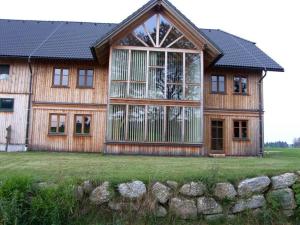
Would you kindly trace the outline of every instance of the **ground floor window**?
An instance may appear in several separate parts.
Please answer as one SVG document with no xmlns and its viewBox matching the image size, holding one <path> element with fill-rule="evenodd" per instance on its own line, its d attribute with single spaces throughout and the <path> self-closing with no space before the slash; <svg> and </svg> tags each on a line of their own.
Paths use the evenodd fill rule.
<svg viewBox="0 0 300 225">
<path fill-rule="evenodd" d="M 248 138 L 248 121 L 246 120 L 235 120 L 233 123 L 234 127 L 233 138 L 236 139 L 243 140 L 247 140 Z"/>
<path fill-rule="evenodd" d="M 166 106 L 152 105 L 110 105 L 109 112 L 108 131 L 108 141 L 118 141 L 141 142 L 150 142 L 187 143 L 202 143 L 202 115 L 199 107 Z"/>
<path fill-rule="evenodd" d="M 0 98 L 0 111 L 9 112 L 13 112 L 14 104 L 14 99 L 10 98 Z"/>
<path fill-rule="evenodd" d="M 49 123 L 49 134 L 65 134 L 66 126 L 66 115 L 64 114 L 50 114 Z"/>
<path fill-rule="evenodd" d="M 90 135 L 91 131 L 91 115 L 75 115 L 75 135 Z"/>
</svg>

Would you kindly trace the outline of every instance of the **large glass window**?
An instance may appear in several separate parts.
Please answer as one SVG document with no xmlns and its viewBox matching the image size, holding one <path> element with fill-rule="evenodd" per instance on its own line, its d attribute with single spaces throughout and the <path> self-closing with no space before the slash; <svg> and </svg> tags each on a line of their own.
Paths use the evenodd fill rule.
<svg viewBox="0 0 300 225">
<path fill-rule="evenodd" d="M 132 105 L 110 105 L 109 113 L 110 111 L 108 129 L 108 141 L 119 141 L 142 142 L 151 142 L 188 143 L 201 143 L 202 139 L 201 129 L 202 123 L 202 117 L 200 107 L 163 106 L 153 105 L 144 106 Z"/>
</svg>

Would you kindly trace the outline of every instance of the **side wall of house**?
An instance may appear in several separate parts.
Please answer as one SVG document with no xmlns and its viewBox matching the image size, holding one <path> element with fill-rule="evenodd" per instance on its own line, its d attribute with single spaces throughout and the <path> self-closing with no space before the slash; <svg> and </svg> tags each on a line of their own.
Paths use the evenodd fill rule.
<svg viewBox="0 0 300 225">
<path fill-rule="evenodd" d="M 261 76 L 261 71 L 213 69 L 215 70 L 207 70 L 205 74 L 204 107 L 204 113 L 205 121 L 204 126 L 205 132 L 205 150 L 206 154 L 212 153 L 211 148 L 211 120 L 223 120 L 224 133 L 223 135 L 224 141 L 224 151 L 225 155 L 240 156 L 258 155 L 259 151 L 259 89 L 258 82 Z M 248 136 L 247 140 L 235 140 L 233 137 L 233 120 L 243 120 L 248 121 Z M 247 76 L 248 82 L 248 89 L 246 95 L 235 94 L 233 90 L 233 78 L 237 75 Z M 225 75 L 225 93 L 221 94 L 215 94 L 211 92 L 211 75 Z"/>
<path fill-rule="evenodd" d="M 0 112 L 0 151 L 4 151 L 6 148 L 6 139 L 7 133 L 6 128 L 11 125 L 11 138 L 10 142 L 8 146 L 8 151 L 21 151 L 25 150 L 26 125 L 27 123 L 27 112 L 29 92 L 30 76 L 28 65 L 25 61 L 19 60 L 8 60 L 0 59 L 0 64 L 9 65 L 10 67 L 9 75 L 7 79 L 0 80 L 0 98 L 9 98 L 14 99 L 14 107 L 12 112 Z"/>
<path fill-rule="evenodd" d="M 35 150 L 65 151 L 84 152 L 99 152 L 103 151 L 106 125 L 107 93 L 107 71 L 106 67 L 102 67 L 92 62 L 59 62 L 49 61 L 47 62 L 36 62 L 34 66 L 35 69 L 33 85 L 33 106 L 31 136 L 31 144 L 30 149 Z M 64 135 L 53 135 L 49 134 L 49 120 L 50 114 L 64 114 L 66 117 L 66 130 Z M 91 133 L 87 136 L 77 136 L 74 131 L 75 117 L 76 114 L 91 115 Z M 62 88 L 53 87 L 53 72 L 54 68 L 69 68 L 69 82 L 68 87 Z M 78 69 L 87 69 L 85 68 L 93 69 L 94 73 L 93 88 L 78 88 L 77 83 Z"/>
</svg>

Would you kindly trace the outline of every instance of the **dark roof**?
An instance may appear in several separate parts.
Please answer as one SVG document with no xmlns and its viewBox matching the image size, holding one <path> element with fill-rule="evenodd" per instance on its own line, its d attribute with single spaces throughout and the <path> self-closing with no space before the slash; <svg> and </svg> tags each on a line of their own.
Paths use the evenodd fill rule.
<svg viewBox="0 0 300 225">
<path fill-rule="evenodd" d="M 93 60 L 93 56 L 90 49 L 90 46 L 117 26 L 118 24 L 96 23 L 38 21 L 4 20 L 0 19 L 0 57 L 29 57 L 30 55 L 34 58 L 74 59 L 85 60 Z M 232 67 L 241 68 L 262 69 L 266 68 L 272 71 L 283 71 L 283 68 L 263 52 L 253 43 L 223 31 L 207 29 L 199 29 L 199 32 L 207 37 L 217 48 L 221 50 L 223 55 L 215 62 L 215 66 L 220 67 Z"/>
</svg>

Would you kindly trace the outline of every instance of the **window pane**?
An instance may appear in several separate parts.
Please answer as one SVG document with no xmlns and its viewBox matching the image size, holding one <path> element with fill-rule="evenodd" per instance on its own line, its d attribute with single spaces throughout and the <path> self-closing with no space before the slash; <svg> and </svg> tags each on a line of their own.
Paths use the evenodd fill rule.
<svg viewBox="0 0 300 225">
<path fill-rule="evenodd" d="M 141 42 L 132 34 L 128 34 L 127 36 L 118 42 L 118 45 L 125 46 L 141 46 L 145 47 L 145 45 Z"/>
<path fill-rule="evenodd" d="M 198 85 L 201 81 L 201 59 L 200 54 L 198 54 L 186 53 L 185 56 L 186 75 L 186 83 L 198 83 Z"/>
<path fill-rule="evenodd" d="M 86 74 L 85 75 L 86 71 L 84 70 L 79 70 L 79 75 L 81 76 L 85 76 Z"/>
<path fill-rule="evenodd" d="M 246 128 L 242 128 L 242 138 L 246 138 L 245 139 L 248 137 L 247 132 L 247 126 Z"/>
<path fill-rule="evenodd" d="M 152 142 L 160 142 L 164 141 L 164 107 L 162 106 L 148 106 L 148 126 L 147 130 L 148 134 L 147 141 Z"/>
<path fill-rule="evenodd" d="M 129 106 L 128 123 L 128 140 L 131 141 L 139 142 L 144 141 L 145 125 L 145 106 Z"/>
<path fill-rule="evenodd" d="M 166 141 L 171 142 L 181 142 L 182 140 L 182 108 L 180 107 L 167 107 L 167 119 L 166 124 L 167 122 L 166 131 Z"/>
<path fill-rule="evenodd" d="M 167 47 L 169 45 L 177 39 L 182 35 L 180 31 L 178 31 L 174 26 L 171 31 L 162 45 L 163 48 Z"/>
<path fill-rule="evenodd" d="M 87 70 L 87 76 L 93 77 L 94 73 L 94 71 L 92 70 Z"/>
<path fill-rule="evenodd" d="M 247 92 L 247 78 L 241 78 L 241 86 L 242 84 L 241 90 L 243 94 L 246 94 Z"/>
<path fill-rule="evenodd" d="M 89 87 L 93 87 L 93 77 L 92 76 L 88 76 L 87 79 L 87 81 L 86 86 Z"/>
<path fill-rule="evenodd" d="M 185 142 L 194 143 L 200 142 L 201 140 L 202 135 L 201 134 L 201 113 L 200 108 L 185 108 L 185 120 L 184 118 L 185 124 Z"/>
<path fill-rule="evenodd" d="M 167 99 L 178 100 L 182 100 L 183 98 L 183 89 L 182 85 L 176 85 L 170 84 L 172 85 L 167 85 Z"/>
<path fill-rule="evenodd" d="M 211 83 L 211 91 L 214 92 L 218 92 L 218 83 L 213 81 Z"/>
<path fill-rule="evenodd" d="M 84 116 L 84 128 L 83 133 L 86 134 L 90 134 L 91 119 L 91 117 L 89 116 Z"/>
<path fill-rule="evenodd" d="M 75 129 L 75 133 L 78 134 L 82 134 L 83 120 L 82 116 L 76 116 Z"/>
<path fill-rule="evenodd" d="M 0 101 L 0 110 L 3 110 L 12 111 L 14 106 L 14 99 L 7 99 L 1 98 Z"/>
<path fill-rule="evenodd" d="M 187 38 L 183 37 L 181 39 L 176 42 L 171 46 L 170 46 L 171 48 L 184 49 L 196 49 L 196 48 L 190 41 L 189 42 Z"/>
<path fill-rule="evenodd" d="M 218 89 L 219 87 L 219 92 L 225 92 L 225 85 L 224 81 L 220 81 L 219 79 L 219 85 Z"/>
<path fill-rule="evenodd" d="M 242 121 L 241 124 L 242 122 L 242 127 L 247 127 L 247 121 Z"/>
<path fill-rule="evenodd" d="M 160 23 L 159 38 L 160 42 L 159 40 L 160 45 L 161 43 L 168 31 L 171 25 L 170 24 L 161 14 L 160 17 Z"/>
<path fill-rule="evenodd" d="M 59 118 L 59 125 L 58 132 L 60 133 L 64 133 L 65 131 L 65 116 L 64 115 L 60 115 Z"/>
<path fill-rule="evenodd" d="M 168 83 L 182 83 L 183 81 L 183 55 L 182 53 L 178 53 L 168 52 L 168 66 L 167 75 Z"/>
<path fill-rule="evenodd" d="M 124 105 L 110 105 L 109 114 L 109 123 L 107 133 L 108 131 L 108 139 L 114 141 L 123 141 L 125 140 L 126 118 L 126 106 Z"/>
<path fill-rule="evenodd" d="M 234 128 L 234 138 L 240 138 L 240 134 L 239 130 L 241 129 L 238 128 Z"/>
<path fill-rule="evenodd" d="M 211 81 L 213 82 L 217 82 L 218 80 L 218 76 L 211 76 Z"/>
<path fill-rule="evenodd" d="M 58 118 L 58 116 L 56 115 L 51 115 L 50 118 L 50 132 L 53 133 L 57 133 Z"/>
<path fill-rule="evenodd" d="M 10 66 L 8 65 L 0 65 L 0 76 L 3 75 L 9 75 L 9 70 Z"/>
<path fill-rule="evenodd" d="M 132 82 L 130 83 L 129 92 L 129 96 L 133 98 L 145 98 L 146 96 L 146 83 L 136 83 Z"/>
<path fill-rule="evenodd" d="M 188 100 L 200 100 L 201 96 L 201 88 L 200 86 L 186 85 L 186 91 L 185 95 L 186 93 L 185 99 Z"/>
<path fill-rule="evenodd" d="M 123 98 L 127 97 L 126 96 L 127 90 L 127 83 L 125 82 L 111 82 L 110 93 L 110 97 Z"/>
<path fill-rule="evenodd" d="M 240 78 L 238 77 L 234 77 L 234 92 L 236 93 L 240 93 Z"/>
<path fill-rule="evenodd" d="M 147 62 L 147 52 L 145 51 L 132 51 L 131 54 L 131 63 L 130 80 L 133 81 L 146 81 Z"/>
<path fill-rule="evenodd" d="M 162 68 L 150 68 L 149 71 L 149 85 L 148 89 L 149 98 L 160 99 L 164 99 L 165 97 L 165 70 Z"/>
<path fill-rule="evenodd" d="M 157 26 L 156 28 L 157 20 L 157 15 L 153 15 L 152 17 L 145 22 L 145 25 L 149 33 L 152 38 L 152 40 L 153 40 L 155 44 L 156 42 L 156 36 Z M 150 42 L 149 46 L 153 46 L 152 42 L 151 44 Z"/>
<path fill-rule="evenodd" d="M 165 52 L 151 52 L 150 50 L 149 56 L 150 60 L 149 58 L 149 66 L 158 66 L 163 67 L 165 64 Z"/>
<path fill-rule="evenodd" d="M 68 75 L 64 75 L 62 80 L 62 84 L 63 86 L 67 86 L 68 84 Z"/>
<path fill-rule="evenodd" d="M 123 80 L 123 81 L 128 79 L 128 66 L 129 54 L 128 50 L 120 50 L 114 49 L 112 55 L 112 61 L 111 76 L 111 80 Z"/>
<path fill-rule="evenodd" d="M 234 127 L 237 128 L 241 127 L 240 126 L 240 125 L 239 121 L 235 121 L 234 123 Z"/>
<path fill-rule="evenodd" d="M 81 86 L 85 86 L 85 76 L 79 76 L 79 78 L 78 85 Z"/>
</svg>

